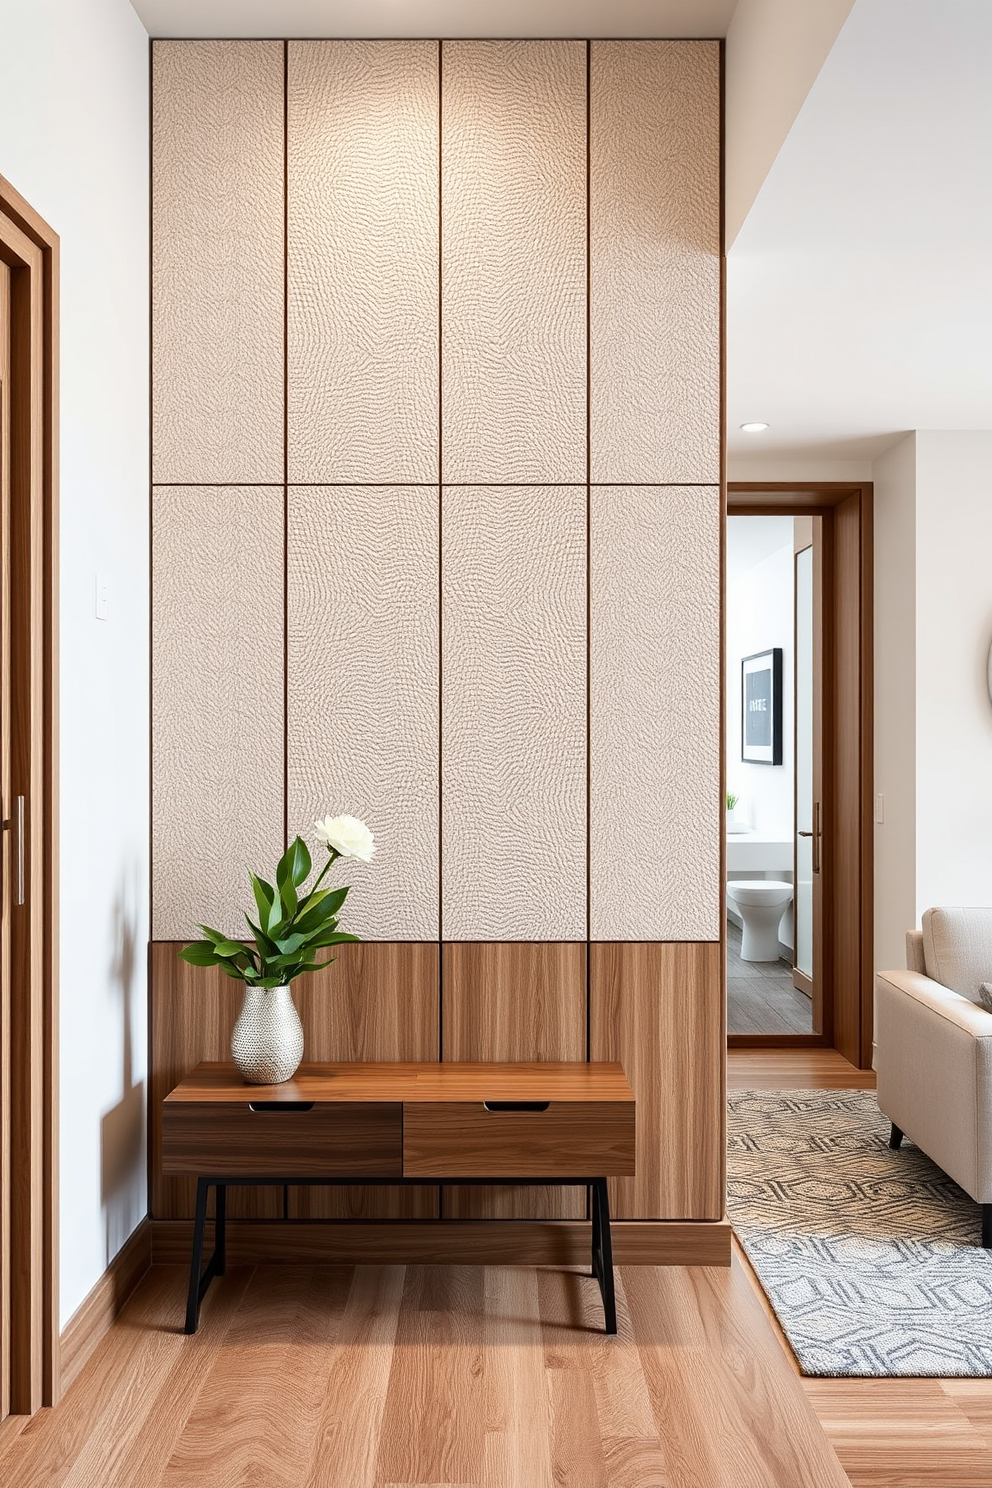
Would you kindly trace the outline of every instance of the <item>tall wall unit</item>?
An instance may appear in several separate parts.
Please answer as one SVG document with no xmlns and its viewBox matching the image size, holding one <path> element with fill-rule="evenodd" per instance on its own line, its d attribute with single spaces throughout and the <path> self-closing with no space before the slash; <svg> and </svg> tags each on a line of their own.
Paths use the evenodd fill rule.
<svg viewBox="0 0 992 1488">
<path fill-rule="evenodd" d="M 153 590 L 152 1219 L 189 1220 L 192 1193 L 158 1171 L 159 1101 L 199 1058 L 225 1058 L 238 987 L 177 960 L 178 945 L 202 918 L 239 933 L 246 865 L 271 866 L 286 839 L 326 812 L 353 811 L 375 828 L 378 855 L 350 872 L 349 925 L 366 938 L 297 992 L 311 1059 L 621 1059 L 639 1100 L 637 1176 L 614 1186 L 619 1245 L 643 1259 L 687 1258 L 685 1220 L 723 1234 L 723 1012 L 721 958 L 721 438 L 720 49 L 716 41 L 164 41 L 153 43 Z M 585 1216 L 582 1191 L 384 1189 L 292 1191 L 292 1217 L 326 1219 L 564 1223 Z M 283 1215 L 283 1193 L 245 1190 L 231 1212 L 259 1220 Z"/>
</svg>

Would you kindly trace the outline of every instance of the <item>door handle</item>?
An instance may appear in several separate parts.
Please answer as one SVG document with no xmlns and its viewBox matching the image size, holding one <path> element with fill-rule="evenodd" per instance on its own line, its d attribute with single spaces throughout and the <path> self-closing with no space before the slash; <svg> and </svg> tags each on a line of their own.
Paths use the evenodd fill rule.
<svg viewBox="0 0 992 1488">
<path fill-rule="evenodd" d="M 15 813 L 13 818 L 5 818 L 0 825 L 4 831 L 14 829 L 16 833 L 16 862 L 15 903 L 19 908 L 25 904 L 25 797 L 21 795 L 16 798 Z"/>
<path fill-rule="evenodd" d="M 813 802 L 813 830 L 797 829 L 797 837 L 812 838 L 812 870 L 815 874 L 820 872 L 820 838 L 821 834 L 820 821 L 820 802 Z"/>
<path fill-rule="evenodd" d="M 800 829 L 797 835 L 804 838 L 810 838 L 814 835 L 812 831 L 808 831 Z"/>
</svg>

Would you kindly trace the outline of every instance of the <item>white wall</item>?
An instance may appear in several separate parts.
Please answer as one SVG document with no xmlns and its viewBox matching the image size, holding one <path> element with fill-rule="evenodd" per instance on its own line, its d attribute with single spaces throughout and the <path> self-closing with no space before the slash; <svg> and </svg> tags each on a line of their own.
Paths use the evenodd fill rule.
<svg viewBox="0 0 992 1488">
<path fill-rule="evenodd" d="M 61 1318 L 67 1321 L 146 1210 L 144 1124 L 146 1065 L 146 967 L 148 864 L 148 41 L 127 0 L 22 0 L 0 10 L 0 170 L 61 236 L 61 255 L 60 944 L 61 978 L 60 1204 Z M 98 569 L 110 581 L 112 609 L 109 623 L 94 618 L 94 574 Z"/>
<path fill-rule="evenodd" d="M 986 680 L 987 657 L 992 637 L 992 432 L 924 432 L 916 434 L 916 628 L 917 810 L 917 913 L 932 904 L 992 904 L 992 712 Z"/>
<path fill-rule="evenodd" d="M 741 796 L 741 809 L 753 830 L 789 841 L 793 836 L 794 800 L 793 678 L 794 674 L 794 548 L 791 518 L 753 517 L 731 517 L 728 523 L 728 571 L 736 535 L 744 523 L 774 524 L 785 532 L 787 540 L 759 562 L 728 579 L 726 625 L 727 789 Z M 777 646 L 783 648 L 783 764 L 779 767 L 741 761 L 741 658 Z"/>
<path fill-rule="evenodd" d="M 916 434 L 908 435 L 874 463 L 874 642 L 875 792 L 883 797 L 884 822 L 875 824 L 874 851 L 875 891 L 875 969 L 901 967 L 905 965 L 905 934 L 916 922 L 916 478 Z"/>
</svg>

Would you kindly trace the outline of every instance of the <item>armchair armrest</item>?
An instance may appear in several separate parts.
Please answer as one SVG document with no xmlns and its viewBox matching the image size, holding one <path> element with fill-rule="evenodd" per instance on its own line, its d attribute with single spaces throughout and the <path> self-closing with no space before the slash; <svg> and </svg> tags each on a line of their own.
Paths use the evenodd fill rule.
<svg viewBox="0 0 992 1488">
<path fill-rule="evenodd" d="M 876 978 L 877 1056 L 877 1094 L 880 1109 L 979 1203 L 992 1202 L 992 1014 L 924 975 L 909 971 L 884 971 Z"/>
</svg>

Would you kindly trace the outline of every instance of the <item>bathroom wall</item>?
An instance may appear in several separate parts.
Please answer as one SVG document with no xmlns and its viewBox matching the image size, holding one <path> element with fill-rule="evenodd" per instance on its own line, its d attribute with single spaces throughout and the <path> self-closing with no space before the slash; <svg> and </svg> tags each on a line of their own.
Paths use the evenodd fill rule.
<svg viewBox="0 0 992 1488">
<path fill-rule="evenodd" d="M 726 614 L 726 667 L 727 788 L 741 797 L 737 811 L 756 832 L 786 840 L 792 839 L 794 818 L 794 546 L 792 517 L 729 517 L 728 522 L 728 572 Z M 783 762 L 781 766 L 747 763 L 741 760 L 741 658 L 775 647 L 783 648 Z M 755 563 L 748 560 L 751 552 L 762 554 Z"/>
<path fill-rule="evenodd" d="M 311 1058 L 622 1058 L 642 1102 L 637 1178 L 617 1193 L 621 1216 L 719 1219 L 723 1154 L 720 831 L 720 46 L 713 42 L 168 42 L 153 44 L 153 1059 L 157 1095 L 201 1056 L 223 1057 L 236 992 L 176 961 L 177 945 L 201 918 L 238 932 L 247 864 L 270 870 L 284 840 L 326 812 L 351 811 L 369 820 L 379 845 L 372 865 L 352 869 L 347 924 L 367 939 L 299 994 Z M 410 1217 L 456 1212 L 454 1197 L 409 1191 L 298 1197 L 310 1213 Z M 575 1212 L 572 1198 L 531 1192 L 463 1195 L 458 1214 L 545 1217 Z M 156 1175 L 153 1132 L 153 1214 L 187 1215 L 189 1193 Z M 240 1214 L 280 1213 L 279 1195 L 242 1195 Z"/>
</svg>

